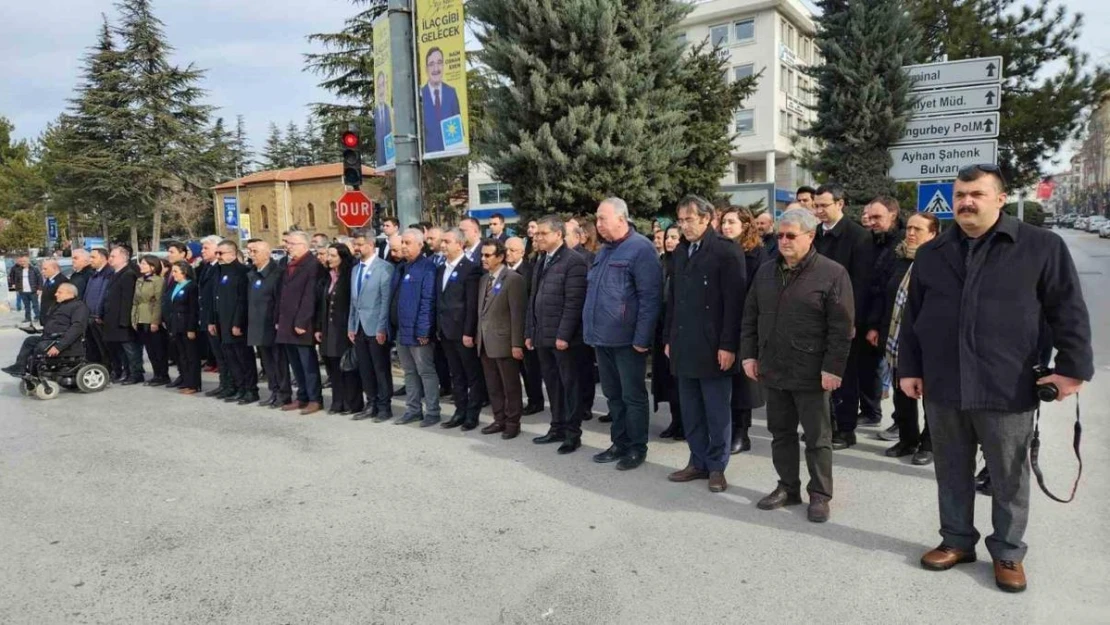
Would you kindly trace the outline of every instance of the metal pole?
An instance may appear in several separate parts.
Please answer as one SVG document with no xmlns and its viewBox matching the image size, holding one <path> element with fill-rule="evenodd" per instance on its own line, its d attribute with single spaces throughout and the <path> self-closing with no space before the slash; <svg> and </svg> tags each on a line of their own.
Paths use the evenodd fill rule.
<svg viewBox="0 0 1110 625">
<path fill-rule="evenodd" d="M 1017 214 L 1017 218 L 1020 222 L 1024 222 L 1024 193 L 1021 189 L 1018 192 Z"/>
<path fill-rule="evenodd" d="M 397 217 L 403 226 L 421 221 L 420 163 L 419 159 L 420 143 L 417 128 L 417 83 L 414 68 L 413 12 L 411 0 L 389 0 L 388 9 L 390 24 L 394 114 L 395 118 L 394 138 L 396 154 L 396 169 Z"/>
</svg>

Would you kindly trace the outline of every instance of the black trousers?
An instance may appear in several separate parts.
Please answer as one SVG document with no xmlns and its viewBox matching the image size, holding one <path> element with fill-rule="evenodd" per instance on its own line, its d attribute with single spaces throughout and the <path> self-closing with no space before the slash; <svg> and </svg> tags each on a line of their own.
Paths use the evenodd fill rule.
<svg viewBox="0 0 1110 625">
<path fill-rule="evenodd" d="M 379 415 L 390 415 L 393 389 L 392 375 L 391 344 L 387 341 L 384 345 L 379 345 L 375 336 L 367 336 L 360 327 L 354 342 L 359 365 L 359 373 L 366 404 L 377 409 Z"/>
<path fill-rule="evenodd" d="M 325 357 L 324 362 L 326 371 L 331 383 L 331 395 L 332 399 L 331 410 L 340 411 L 361 412 L 364 407 L 364 401 L 362 395 L 362 390 L 358 371 L 345 372 L 340 368 L 341 357 Z"/>
<path fill-rule="evenodd" d="M 40 343 L 45 339 L 40 335 L 33 335 L 25 338 L 23 341 L 14 366 L 21 371 L 25 369 L 28 361 Z"/>
<path fill-rule="evenodd" d="M 451 370 L 449 361 L 442 340 L 436 342 L 434 352 L 435 366 L 440 386 L 440 395 L 452 394 L 453 386 L 453 373 Z"/>
<path fill-rule="evenodd" d="M 933 451 L 927 418 L 923 433 L 919 421 L 918 401 L 909 397 L 902 392 L 896 381 L 893 390 L 894 416 L 895 422 L 899 429 L 899 441 L 908 446 L 917 446 L 924 451 Z"/>
<path fill-rule="evenodd" d="M 859 414 L 865 418 L 881 419 L 882 415 L 881 403 L 882 399 L 882 384 L 879 371 L 884 351 L 871 345 L 864 340 L 859 342 L 858 365 L 857 369 Z"/>
<path fill-rule="evenodd" d="M 732 415 L 731 406 L 732 378 L 725 376 L 712 378 L 696 378 L 678 377 L 676 382 L 685 409 L 682 414 L 685 437 L 690 451 L 689 465 L 704 471 L 725 471 L 730 458 L 730 447 L 732 432 Z"/>
<path fill-rule="evenodd" d="M 735 439 L 738 430 L 748 430 L 752 424 L 752 409 L 737 406 L 737 398 L 738 394 L 743 393 L 748 382 L 744 373 L 742 372 L 732 377 L 732 389 L 731 416 L 733 436 Z"/>
<path fill-rule="evenodd" d="M 102 364 L 113 370 L 111 359 L 103 335 L 103 326 L 90 320 L 87 326 L 86 333 L 86 359 L 90 362 Z"/>
<path fill-rule="evenodd" d="M 173 336 L 179 374 L 182 380 L 181 388 L 201 390 L 201 362 L 199 350 L 201 343 L 200 337 L 189 339 L 187 334 L 180 333 Z"/>
<path fill-rule="evenodd" d="M 161 329 L 152 333 L 150 324 L 139 324 L 137 329 L 139 341 L 145 349 L 153 371 L 155 380 L 169 380 L 168 361 L 168 337 L 166 332 Z"/>
<path fill-rule="evenodd" d="M 144 372 L 142 354 L 142 345 L 135 341 L 126 341 L 124 342 L 108 342 L 107 347 L 112 360 L 119 364 L 121 368 L 120 374 L 127 379 L 138 381 L 142 381 L 144 377 Z"/>
<path fill-rule="evenodd" d="M 538 350 L 525 350 L 521 373 L 526 394 L 528 406 L 543 407 L 545 403 L 543 392 L 543 381 L 542 368 L 540 364 Z"/>
<path fill-rule="evenodd" d="M 286 350 L 282 346 L 272 345 L 260 346 L 258 348 L 267 377 L 268 390 L 280 400 L 280 404 L 285 404 L 290 402 L 292 398 L 291 374 Z"/>
<path fill-rule="evenodd" d="M 832 464 L 832 428 L 828 412 L 829 402 L 827 393 L 820 391 L 789 391 L 766 387 L 768 428 L 772 436 L 772 460 L 782 486 L 793 492 L 800 492 L 799 466 L 800 462 L 798 427 L 800 422 L 803 429 L 805 442 L 805 457 L 810 479 L 806 491 L 833 497 Z"/>
<path fill-rule="evenodd" d="M 539 363 L 550 402 L 551 421 L 550 433 L 571 438 L 580 438 L 582 434 L 581 424 L 585 413 L 581 383 L 584 376 L 578 368 L 584 356 L 578 352 L 591 349 L 586 346 L 573 346 L 567 350 L 563 351 L 548 347 L 536 347 L 534 352 Z"/>
<path fill-rule="evenodd" d="M 579 376 L 579 384 L 580 400 L 582 404 L 583 414 L 592 415 L 593 408 L 596 395 L 596 388 L 600 378 L 595 349 L 585 344 L 581 350 L 576 351 L 577 359 L 577 372 Z"/>
<path fill-rule="evenodd" d="M 860 399 L 859 374 L 861 344 L 866 347 L 872 347 L 862 338 L 858 336 L 852 341 L 842 380 L 841 386 L 831 394 L 831 399 L 833 414 L 838 431 L 846 433 L 855 431 L 859 415 Z"/>
<path fill-rule="evenodd" d="M 223 343 L 222 348 L 224 359 L 230 370 L 230 386 L 240 392 L 246 392 L 254 394 L 258 394 L 258 374 L 256 361 L 253 349 L 244 342 L 242 343 Z"/>
<path fill-rule="evenodd" d="M 205 330 L 204 333 L 207 338 L 206 342 L 209 352 L 209 363 L 214 360 L 217 367 L 218 367 L 219 387 L 224 388 L 232 387 L 234 384 L 230 370 L 231 366 L 227 361 L 221 338 L 218 336 L 213 336 Z"/>
<path fill-rule="evenodd" d="M 471 422 L 477 422 L 482 404 L 486 400 L 487 391 L 483 374 L 483 367 L 476 348 L 465 346 L 462 341 L 443 339 L 440 343 L 450 371 L 450 386 L 456 409 L 456 415 L 460 415 Z"/>
</svg>

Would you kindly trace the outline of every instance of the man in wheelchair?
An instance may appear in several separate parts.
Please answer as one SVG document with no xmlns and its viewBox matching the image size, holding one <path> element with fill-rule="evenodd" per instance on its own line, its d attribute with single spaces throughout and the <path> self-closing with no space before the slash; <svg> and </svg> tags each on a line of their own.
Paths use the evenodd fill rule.
<svg viewBox="0 0 1110 625">
<path fill-rule="evenodd" d="M 36 361 L 48 362 L 52 359 L 83 359 L 84 355 L 83 339 L 89 319 L 89 310 L 85 303 L 77 298 L 77 287 L 68 283 L 62 283 L 58 288 L 56 295 L 56 304 L 43 316 L 44 322 L 41 335 L 28 336 L 24 341 L 15 364 L 1 369 L 6 373 L 16 377 L 22 377 L 30 372 L 29 365 L 34 366 L 32 358 Z"/>
</svg>

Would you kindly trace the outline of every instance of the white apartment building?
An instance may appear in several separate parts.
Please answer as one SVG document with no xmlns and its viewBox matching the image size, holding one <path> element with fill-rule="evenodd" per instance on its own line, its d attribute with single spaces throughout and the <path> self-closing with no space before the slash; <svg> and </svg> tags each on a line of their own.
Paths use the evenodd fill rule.
<svg viewBox="0 0 1110 625">
<path fill-rule="evenodd" d="M 797 138 L 797 132 L 812 123 L 816 115 L 806 106 L 814 101 L 812 81 L 802 69 L 820 60 L 814 43 L 815 29 L 812 12 L 799 0 L 687 0 L 695 7 L 681 25 L 680 39 L 689 45 L 708 40 L 719 45 L 729 61 L 725 79 L 731 81 L 762 72 L 755 92 L 734 115 L 733 129 L 737 136 L 733 143 L 730 166 L 721 179 L 721 186 L 731 189 L 750 183 L 773 183 L 775 201 L 780 207 L 793 200 L 794 189 L 813 182 L 811 174 L 797 164 L 795 151 L 810 141 Z M 515 219 L 516 214 L 507 198 L 507 186 L 492 178 L 490 168 L 473 164 L 470 169 L 469 205 L 471 214 L 483 221 L 495 211 Z"/>
</svg>

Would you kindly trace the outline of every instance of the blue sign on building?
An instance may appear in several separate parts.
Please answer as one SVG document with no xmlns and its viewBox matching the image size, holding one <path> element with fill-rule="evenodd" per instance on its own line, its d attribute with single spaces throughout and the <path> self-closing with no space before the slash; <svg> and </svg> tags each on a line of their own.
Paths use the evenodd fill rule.
<svg viewBox="0 0 1110 625">
<path fill-rule="evenodd" d="M 55 243 L 58 239 L 58 225 L 57 218 L 53 216 L 49 216 L 46 219 L 47 221 L 48 239 L 51 244 Z"/>
<path fill-rule="evenodd" d="M 953 189 L 954 183 L 950 182 L 940 183 L 919 183 L 918 188 L 917 212 L 931 213 L 939 219 L 953 219 Z"/>
<path fill-rule="evenodd" d="M 237 198 L 230 196 L 223 196 L 224 219 L 227 229 L 233 231 L 237 230 L 239 226 L 239 213 L 237 205 Z"/>
</svg>

